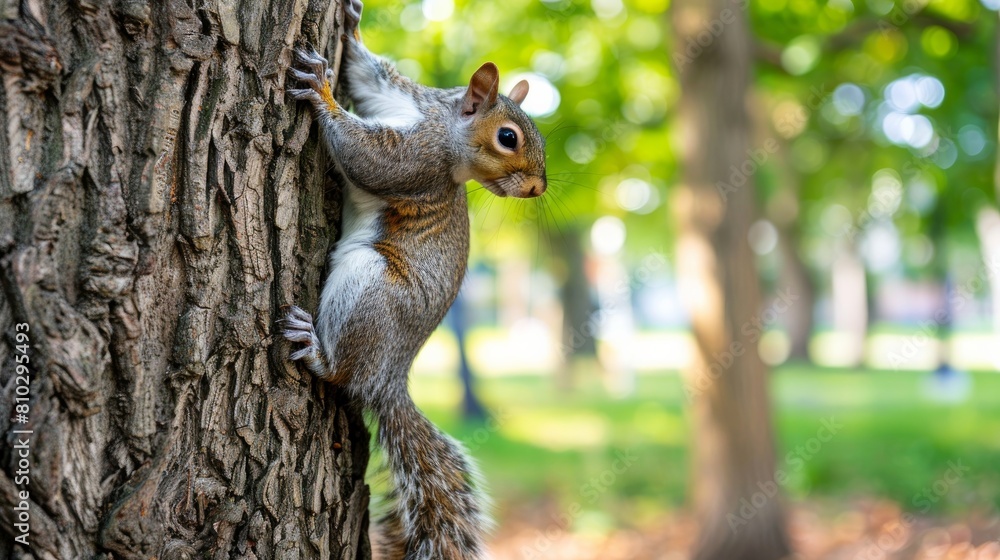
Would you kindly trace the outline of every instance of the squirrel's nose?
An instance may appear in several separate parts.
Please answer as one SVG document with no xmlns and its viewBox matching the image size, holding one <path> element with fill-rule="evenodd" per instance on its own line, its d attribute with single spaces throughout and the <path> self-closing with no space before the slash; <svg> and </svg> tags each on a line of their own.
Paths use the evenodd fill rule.
<svg viewBox="0 0 1000 560">
<path fill-rule="evenodd" d="M 544 193 L 547 187 L 547 182 L 545 177 L 541 177 L 533 180 L 528 184 L 529 188 L 525 197 L 535 197 L 539 196 Z"/>
</svg>

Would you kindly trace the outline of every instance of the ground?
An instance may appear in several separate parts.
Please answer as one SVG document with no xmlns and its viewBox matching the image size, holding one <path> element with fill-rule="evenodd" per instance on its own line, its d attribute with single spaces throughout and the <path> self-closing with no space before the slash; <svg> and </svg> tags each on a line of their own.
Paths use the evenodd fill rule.
<svg viewBox="0 0 1000 560">
<path fill-rule="evenodd" d="M 936 383 L 931 374 L 918 372 L 854 371 L 791 366 L 778 369 L 772 377 L 782 488 L 791 509 L 790 529 L 802 558 L 1000 558 L 1000 374 L 972 373 L 965 391 Z M 609 398 L 597 376 L 585 376 L 571 393 L 558 390 L 550 378 L 530 375 L 493 377 L 480 381 L 479 390 L 495 418 L 485 423 L 463 423 L 456 417 L 458 389 L 453 378 L 417 375 L 412 382 L 415 398 L 433 420 L 465 443 L 479 462 L 493 494 L 500 527 L 493 545 L 498 558 L 604 559 L 685 558 L 695 530 L 687 509 L 689 427 L 682 384 L 676 372 L 641 374 L 633 396 Z M 774 491 L 762 480 L 762 500 Z M 749 504 L 735 515 L 753 515 Z M 981 556 L 969 556 L 969 550 L 982 550 Z"/>
</svg>

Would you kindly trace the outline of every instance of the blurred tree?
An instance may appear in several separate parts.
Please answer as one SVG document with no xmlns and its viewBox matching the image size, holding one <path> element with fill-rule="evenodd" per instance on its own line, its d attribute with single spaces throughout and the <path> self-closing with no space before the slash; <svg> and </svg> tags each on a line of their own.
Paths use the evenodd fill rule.
<svg viewBox="0 0 1000 560">
<path fill-rule="evenodd" d="M 995 98 L 1000 105 L 1000 18 L 1000 12 L 997 18 L 993 18 L 995 26 L 993 35 L 994 37 L 994 53 L 995 55 L 993 60 L 995 93 Z M 993 180 L 996 200 L 1000 201 L 1000 149 L 997 150 L 998 157 L 994 157 L 994 173 Z M 1000 139 L 1000 123 L 997 123 L 998 129 L 997 137 Z M 996 298 L 1000 301 L 1000 296 Z"/>
<path fill-rule="evenodd" d="M 767 389 L 767 371 L 756 350 L 760 332 L 754 329 L 752 320 L 761 312 L 755 259 L 747 241 L 757 202 L 752 176 L 734 189 L 720 189 L 734 168 L 739 169 L 753 154 L 749 146 L 750 128 L 746 105 L 752 54 L 749 26 L 741 3 L 722 0 L 679 0 L 671 9 L 676 45 L 673 56 L 680 75 L 679 140 L 682 147 L 682 180 L 673 206 L 679 226 L 678 270 L 682 293 L 689 310 L 697 350 L 687 378 L 694 409 L 694 503 L 701 531 L 694 557 L 699 560 L 775 560 L 788 556 L 790 551 L 775 473 L 774 446 Z M 763 502 L 755 496 L 770 488 Z"/>
<path fill-rule="evenodd" d="M 463 418 L 467 420 L 482 420 L 486 418 L 486 410 L 477 396 L 474 387 L 474 377 L 468 360 L 467 345 L 468 321 L 465 308 L 464 290 L 459 292 L 446 318 L 446 322 L 450 324 L 455 335 L 459 362 L 458 367 L 458 372 L 462 388 L 461 411 Z"/>
<path fill-rule="evenodd" d="M 206 0 L 193 7 L 189 2 L 0 2 L 0 120 L 0 333 L 0 382 L 13 396 L 15 324 L 28 325 L 31 408 L 25 421 L 12 422 L 12 398 L 4 398 L 0 429 L 8 442 L 22 437 L 11 430 L 30 430 L 30 516 L 30 548 L 14 544 L 10 516 L 19 502 L 16 448 L 7 444 L 0 449 L 0 501 L 7 537 L 0 542 L 0 558 L 72 559 L 77 558 L 369 558 L 366 468 L 369 438 L 361 416 L 344 398 L 287 360 L 288 348 L 274 332 L 284 304 L 316 305 L 325 255 L 339 223 L 339 189 L 325 172 L 331 164 L 311 133 L 309 110 L 284 98 L 285 74 L 300 33 L 336 60 L 338 0 L 243 2 Z"/>
<path fill-rule="evenodd" d="M 789 161 L 791 157 L 789 144 L 776 141 L 776 131 L 767 117 L 767 110 L 755 96 L 753 105 L 755 146 L 765 146 L 765 153 L 770 148 L 774 153 L 769 163 L 774 167 L 774 191 L 764 198 L 764 216 L 774 227 L 777 234 L 776 246 L 772 250 L 778 250 L 778 265 L 777 291 L 785 291 L 795 297 L 795 305 L 789 307 L 781 317 L 789 339 L 788 358 L 803 363 L 811 363 L 810 344 L 815 322 L 816 290 L 811 271 L 803 258 L 800 192 L 802 179 Z"/>
<path fill-rule="evenodd" d="M 1000 264 L 1000 214 L 994 206 L 981 209 L 976 218 L 977 233 L 981 242 L 981 253 L 990 273 L 988 277 L 992 298 L 992 328 L 995 335 L 1000 335 L 1000 272 L 992 269 L 994 264 Z M 994 76 L 996 91 L 1000 93 L 1000 20 L 993 18 L 997 24 L 994 43 Z M 1000 158 L 995 158 L 993 180 L 996 200 L 1000 201 Z"/>
<path fill-rule="evenodd" d="M 879 2 L 793 2 L 766 0 L 749 5 L 758 44 L 754 50 L 761 64 L 755 87 L 787 152 L 790 173 L 761 173 L 757 180 L 766 207 L 794 183 L 797 189 L 801 256 L 819 282 L 817 290 L 831 292 L 832 325 L 839 334 L 838 361 L 860 363 L 864 357 L 866 330 L 891 317 L 880 316 L 887 283 L 922 282 L 943 287 L 950 272 L 959 287 L 968 280 L 967 255 L 977 242 L 971 214 L 994 203 L 991 180 L 996 118 L 995 91 L 984 73 L 991 63 L 996 17 L 984 17 L 996 3 L 976 0 L 933 0 L 923 3 Z"/>
<path fill-rule="evenodd" d="M 586 271 L 586 255 L 583 249 L 584 236 L 580 232 L 581 227 L 572 223 L 566 223 L 559 232 L 556 247 L 562 249 L 566 267 L 561 281 L 560 294 L 563 309 L 562 336 L 563 362 L 556 380 L 561 389 L 570 389 L 574 386 L 573 370 L 581 358 L 596 358 L 595 324 L 594 315 L 596 311 L 591 284 Z"/>
</svg>

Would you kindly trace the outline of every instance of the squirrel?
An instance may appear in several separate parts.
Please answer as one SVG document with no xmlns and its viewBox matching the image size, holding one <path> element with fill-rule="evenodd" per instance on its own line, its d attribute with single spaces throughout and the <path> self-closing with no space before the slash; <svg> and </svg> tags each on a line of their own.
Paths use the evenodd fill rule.
<svg viewBox="0 0 1000 560">
<path fill-rule="evenodd" d="M 475 180 L 497 196 L 527 198 L 541 195 L 547 188 L 544 139 L 520 105 L 528 94 L 528 83 L 520 80 L 507 96 L 498 94 L 498 66 L 488 61 L 473 74 L 467 87 L 439 89 L 421 85 L 399 74 L 392 63 L 370 52 L 361 41 L 359 26 L 363 6 L 360 0 L 344 0 L 344 64 L 342 86 L 355 111 L 349 112 L 335 100 L 329 81 L 334 75 L 326 60 L 312 49 L 296 51 L 299 69 L 290 69 L 291 76 L 306 87 L 287 91 L 293 99 L 310 101 L 323 140 L 346 184 L 342 235 L 329 257 L 329 267 L 315 319 L 303 309 L 291 306 L 283 324 L 283 337 L 300 346 L 288 356 L 319 378 L 335 385 L 378 419 L 377 443 L 384 451 L 392 485 L 389 510 L 376 526 L 375 546 L 382 557 L 403 560 L 478 560 L 486 555 L 484 537 L 490 526 L 475 468 L 459 443 L 438 429 L 418 410 L 408 391 L 408 373 L 414 358 L 454 302 L 467 269 L 470 227 L 465 182 Z"/>
</svg>

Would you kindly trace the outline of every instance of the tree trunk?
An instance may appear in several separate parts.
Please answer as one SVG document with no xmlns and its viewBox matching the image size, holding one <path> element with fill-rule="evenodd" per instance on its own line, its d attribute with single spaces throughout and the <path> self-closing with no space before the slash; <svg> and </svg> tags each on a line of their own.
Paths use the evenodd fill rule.
<svg viewBox="0 0 1000 560">
<path fill-rule="evenodd" d="M 995 339 L 1000 336 L 1000 275 L 996 274 L 995 265 L 1000 262 L 1000 215 L 994 207 L 981 209 L 977 216 L 977 231 L 980 241 L 980 247 L 988 277 L 992 308 L 993 332 Z M 998 24 L 995 42 L 995 50 L 996 54 L 994 71 L 996 87 L 1000 89 L 1000 26 Z M 995 199 L 1000 203 L 1000 158 L 996 159 L 994 170 L 994 179 Z"/>
<path fill-rule="evenodd" d="M 994 74 L 995 86 L 1000 92 L 1000 13 L 998 13 L 998 18 L 995 22 L 996 26 L 995 43 Z M 1000 156 L 996 160 L 994 168 L 994 183 L 995 195 L 997 202 L 1000 202 Z"/>
<path fill-rule="evenodd" d="M 801 220 L 800 199 L 801 178 L 788 161 L 788 145 L 781 145 L 773 160 L 778 169 L 779 190 L 774 194 L 766 206 L 768 217 L 778 231 L 778 247 L 781 257 L 780 285 L 796 297 L 795 303 L 783 315 L 782 320 L 790 341 L 789 358 L 800 363 L 811 363 L 810 345 L 815 323 L 816 290 L 809 269 L 800 255 Z"/>
<path fill-rule="evenodd" d="M 19 490 L 29 491 L 30 547 L 0 541 L 0 558 L 368 558 L 366 469 L 369 438 L 360 415 L 331 390 L 291 364 L 274 326 L 285 304 L 316 307 L 325 257 L 339 221 L 339 188 L 325 175 L 331 164 L 314 139 L 308 110 L 285 99 L 285 74 L 297 39 L 339 48 L 337 0 L 204 1 L 200 2 L 129 0 L 0 0 L 0 64 L 2 68 L 0 154 L 0 324 L 5 340 L 0 345 L 0 428 L 8 437 L 0 452 L 0 527 L 14 537 Z M 15 376 L 22 324 L 29 329 L 30 410 L 26 422 L 12 411 L 20 382 Z M 30 484 L 18 484 L 17 440 L 30 430 Z"/>
<path fill-rule="evenodd" d="M 1000 212 L 991 207 L 985 207 L 978 212 L 976 218 L 976 228 L 980 244 L 980 249 L 984 264 L 991 296 L 992 326 L 994 336 L 1000 335 L 1000 277 L 995 268 L 1000 262 Z"/>
<path fill-rule="evenodd" d="M 592 287 L 586 271 L 586 255 L 583 248 L 583 237 L 579 229 L 567 224 L 564 230 L 559 230 L 556 234 L 558 241 L 553 245 L 564 253 L 564 273 L 559 292 L 563 310 L 562 331 L 562 363 L 556 375 L 556 383 L 561 390 L 572 390 L 575 385 L 575 370 L 581 358 L 595 359 L 597 353 L 595 335 L 596 327 L 595 306 L 592 294 Z"/>
<path fill-rule="evenodd" d="M 731 190 L 718 188 L 748 159 L 749 118 L 745 104 L 751 64 L 748 22 L 740 3 L 717 0 L 680 0 L 674 4 L 672 15 L 678 45 L 673 56 L 680 72 L 682 92 L 679 108 L 683 176 L 675 205 L 679 223 L 678 272 L 684 301 L 688 304 L 697 349 L 689 375 L 689 396 L 693 399 L 694 445 L 694 504 L 701 532 L 693 558 L 701 560 L 771 560 L 785 557 L 790 553 L 775 474 L 774 447 L 767 390 L 767 372 L 758 355 L 760 296 L 754 258 L 746 237 L 754 216 L 755 196 L 752 177 Z"/>
<path fill-rule="evenodd" d="M 799 255 L 799 246 L 797 239 L 801 232 L 797 224 L 781 224 L 779 228 L 779 247 L 782 257 L 781 277 L 783 286 L 797 298 L 794 305 L 790 306 L 788 313 L 784 320 L 790 343 L 789 358 L 800 363 L 811 363 L 810 346 L 814 325 L 815 289 L 808 268 Z"/>
<path fill-rule="evenodd" d="M 475 389 L 475 377 L 468 359 L 467 345 L 468 319 L 466 315 L 465 298 L 463 291 L 459 291 L 446 317 L 446 321 L 450 323 L 455 336 L 458 356 L 458 370 L 462 391 L 461 413 L 464 420 L 469 421 L 484 421 L 487 417 L 487 412 L 485 407 L 477 396 Z"/>
</svg>

